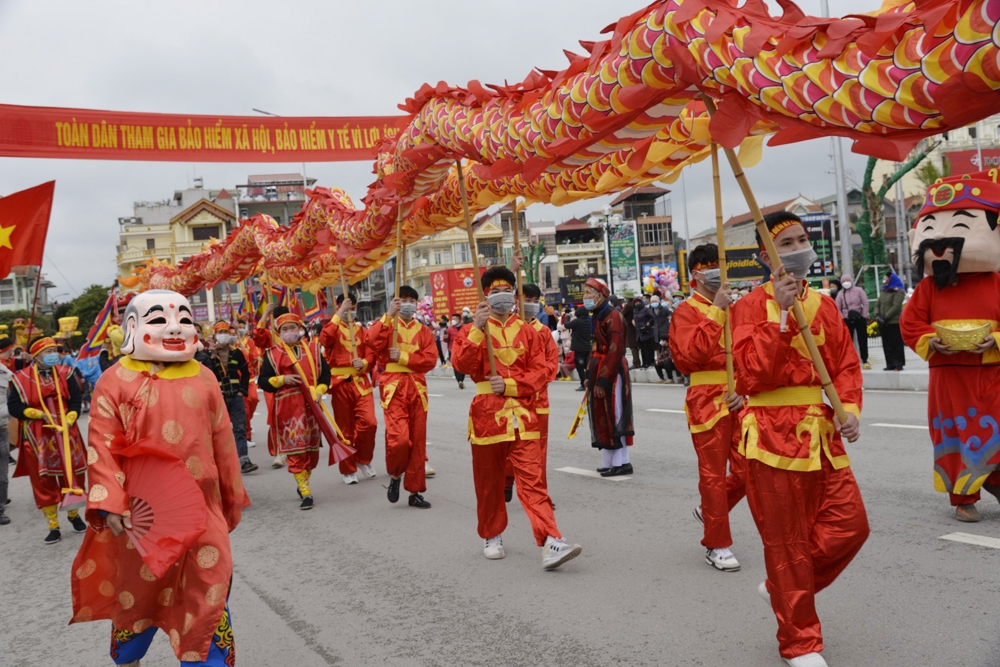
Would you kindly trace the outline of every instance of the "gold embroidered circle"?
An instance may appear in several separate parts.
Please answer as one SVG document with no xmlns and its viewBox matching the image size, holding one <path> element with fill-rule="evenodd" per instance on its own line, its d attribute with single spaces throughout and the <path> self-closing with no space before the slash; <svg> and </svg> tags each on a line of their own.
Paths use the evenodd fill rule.
<svg viewBox="0 0 1000 667">
<path fill-rule="evenodd" d="M 87 460 L 88 466 L 92 466 L 97 462 L 99 458 L 99 454 L 96 448 L 89 446 L 87 448 Z"/>
<path fill-rule="evenodd" d="M 99 414 L 106 418 L 112 419 L 116 417 L 117 412 L 114 406 L 108 398 L 102 395 L 97 398 L 97 405 Z"/>
<path fill-rule="evenodd" d="M 229 585 L 221 582 L 220 584 L 216 584 L 209 588 L 205 597 L 206 603 L 211 606 L 215 606 L 221 603 L 225 600 L 226 593 Z"/>
<path fill-rule="evenodd" d="M 133 550 L 135 549 L 135 546 L 129 537 L 126 541 L 126 549 Z"/>
<path fill-rule="evenodd" d="M 139 574 L 142 579 L 148 582 L 156 581 L 157 577 L 153 574 L 146 564 L 142 564 L 140 568 Z"/>
<path fill-rule="evenodd" d="M 192 476 L 196 480 L 200 480 L 204 475 L 204 466 L 200 458 L 196 456 L 192 456 L 186 460 L 186 466 Z"/>
<path fill-rule="evenodd" d="M 138 372 L 127 369 L 119 363 L 116 368 L 116 376 L 125 382 L 132 382 L 139 376 Z"/>
<path fill-rule="evenodd" d="M 159 391 L 151 384 L 145 384 L 136 394 L 136 399 L 144 404 L 148 407 L 152 407 L 155 406 L 159 398 Z"/>
<path fill-rule="evenodd" d="M 172 648 L 176 651 L 180 643 L 180 635 L 176 629 L 170 629 L 168 635 L 169 633 L 169 641 Z"/>
<path fill-rule="evenodd" d="M 185 616 L 182 634 L 187 634 L 190 630 L 193 625 L 194 619 L 193 615 L 190 613 L 186 613 Z"/>
<path fill-rule="evenodd" d="M 205 569 L 210 568 L 216 565 L 220 556 L 219 550 L 213 546 L 207 545 L 200 549 L 197 554 L 197 562 L 200 567 Z"/>
<path fill-rule="evenodd" d="M 158 596 L 157 601 L 159 605 L 164 606 L 169 606 L 173 604 L 174 600 L 173 588 L 169 587 L 162 590 Z"/>
<path fill-rule="evenodd" d="M 76 569 L 76 577 L 80 580 L 85 579 L 93 574 L 97 570 L 96 562 L 92 559 L 87 559 Z"/>
<path fill-rule="evenodd" d="M 129 591 L 124 591 L 119 594 L 118 598 L 119 602 L 123 609 L 128 610 L 134 605 L 135 601 L 134 597 Z"/>
<path fill-rule="evenodd" d="M 97 484 L 91 488 L 89 495 L 89 502 L 100 502 L 106 499 L 109 495 L 107 489 L 103 485 Z"/>
<path fill-rule="evenodd" d="M 116 472 L 114 476 L 119 485 L 123 487 L 126 479 L 126 476 L 121 472 Z"/>
<path fill-rule="evenodd" d="M 187 386 L 182 389 L 181 396 L 183 403 L 193 409 L 199 408 L 201 405 L 201 397 L 198 391 L 192 386 Z"/>
<path fill-rule="evenodd" d="M 93 620 L 93 609 L 89 607 L 82 607 L 73 619 L 79 622 L 87 622 Z"/>
<path fill-rule="evenodd" d="M 114 596 L 115 589 L 113 584 L 109 581 L 105 580 L 99 584 L 98 590 L 101 595 L 109 598 Z"/>
<path fill-rule="evenodd" d="M 138 634 L 144 631 L 154 624 L 152 620 L 147 618 L 148 619 L 141 619 L 137 621 L 133 624 L 133 631 Z"/>
<path fill-rule="evenodd" d="M 97 531 L 94 538 L 97 542 L 102 543 L 108 543 L 113 536 L 110 530 L 106 528 L 103 530 Z"/>
<path fill-rule="evenodd" d="M 163 424 L 161 431 L 162 436 L 169 444 L 178 444 L 182 439 L 184 435 L 184 430 L 182 426 L 179 422 L 173 420 L 169 420 Z"/>
<path fill-rule="evenodd" d="M 181 657 L 181 661 L 186 662 L 201 662 L 201 657 L 199 653 L 195 651 L 189 651 L 184 653 Z"/>
</svg>

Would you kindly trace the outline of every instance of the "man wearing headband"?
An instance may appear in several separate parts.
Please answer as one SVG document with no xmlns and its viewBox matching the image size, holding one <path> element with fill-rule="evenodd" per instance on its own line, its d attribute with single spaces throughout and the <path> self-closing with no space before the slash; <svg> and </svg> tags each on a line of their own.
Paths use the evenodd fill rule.
<svg viewBox="0 0 1000 667">
<path fill-rule="evenodd" d="M 72 566 L 72 623 L 111 619 L 111 658 L 115 664 L 138 666 L 160 629 L 165 634 L 176 657 L 182 664 L 218 667 L 234 664 L 233 630 L 227 600 L 233 574 L 230 538 L 250 502 L 243 487 L 233 433 L 216 376 L 193 359 L 199 340 L 188 299 L 176 292 L 152 289 L 135 297 L 124 310 L 122 358 L 96 382 L 89 422 L 87 521 L 91 524 Z M 160 482 L 164 470 L 190 476 L 184 523 L 206 527 L 183 541 L 185 549 L 169 546 L 143 553 L 135 542 L 143 538 L 165 519 L 170 524 L 170 501 L 156 497 L 181 492 L 182 486 Z"/>
<path fill-rule="evenodd" d="M 258 385 L 263 391 L 274 395 L 269 432 L 269 450 L 287 458 L 288 470 L 296 480 L 301 510 L 311 510 L 314 504 L 310 484 L 311 474 L 318 464 L 321 444 L 321 430 L 306 400 L 320 401 L 330 382 L 330 370 L 315 341 L 304 340 L 305 328 L 300 316 L 289 312 L 275 318 L 276 342 L 264 353 Z M 304 383 L 308 387 L 311 399 L 304 394 L 301 388 Z"/>
<path fill-rule="evenodd" d="M 250 332 L 250 337 L 260 356 L 260 360 L 257 366 L 258 388 L 263 390 L 259 383 L 259 372 L 262 365 L 264 353 L 273 346 L 280 343 L 274 324 L 274 320 L 289 312 L 287 307 L 274 305 L 270 300 L 256 327 Z M 274 457 L 271 467 L 276 469 L 285 465 L 288 458 L 273 449 L 276 439 L 272 434 L 274 419 L 274 392 L 264 390 L 264 395 L 268 432 L 268 444 L 269 454 Z"/>
<path fill-rule="evenodd" d="M 4 335 L 0 340 L 0 525 L 6 525 L 10 523 L 10 518 L 5 515 L 5 505 L 8 500 L 8 490 L 9 466 L 7 462 L 10 456 L 9 449 L 9 413 L 7 407 L 7 397 L 10 383 L 13 377 L 12 358 L 14 347 L 14 340 Z"/>
<path fill-rule="evenodd" d="M 72 494 L 64 495 L 64 489 L 84 490 L 87 459 L 84 442 L 76 422 L 82 403 L 81 393 L 73 368 L 61 365 L 55 341 L 49 337 L 37 337 L 28 344 L 28 350 L 35 362 L 14 374 L 7 400 L 9 416 L 20 420 L 20 453 L 14 477 L 29 476 L 36 504 L 46 517 L 49 531 L 44 541 L 47 546 L 59 542 L 61 537 L 57 508 L 63 500 L 83 502 L 83 496 Z M 86 525 L 74 508 L 66 513 L 76 533 L 86 531 Z M 62 428 L 68 431 L 70 460 L 66 462 Z"/>
<path fill-rule="evenodd" d="M 823 642 L 814 595 L 831 584 L 859 551 L 870 533 L 866 513 L 842 438 L 852 442 L 858 438 L 862 391 L 861 367 L 851 336 L 833 300 L 807 286 L 804 278 L 817 257 L 798 216 L 782 211 L 764 218 L 780 257 L 771 257 L 763 248 L 759 258 L 772 272 L 772 280 L 749 293 L 732 312 L 733 348 L 738 394 L 750 397 L 743 411 L 740 451 L 746 458 L 746 496 L 763 543 L 767 580 L 757 588 L 777 616 L 779 653 L 792 667 L 824 667 Z M 819 377 L 794 317 L 788 314 L 798 299 L 836 390 L 848 414 L 846 423 L 841 423 L 824 399 Z M 783 265 L 784 277 L 776 277 Z"/>
<path fill-rule="evenodd" d="M 674 364 L 682 374 L 690 376 L 690 386 L 685 397 L 685 411 L 698 460 L 700 504 L 693 514 L 705 526 L 701 544 L 706 548 L 706 562 L 722 572 L 739 571 L 740 565 L 730 549 L 733 543 L 729 522 L 729 512 L 745 495 L 744 469 L 745 461 L 739 453 L 739 412 L 744 401 L 738 393 L 728 394 L 724 337 L 724 325 L 734 307 L 728 285 L 722 285 L 718 249 L 714 243 L 693 248 L 688 259 L 693 294 L 675 309 L 671 325 L 669 344 Z"/>
<path fill-rule="evenodd" d="M 923 275 L 901 315 L 899 324 L 904 342 L 929 363 L 928 421 L 934 456 L 933 477 L 935 490 L 948 493 L 958 521 L 977 522 L 982 518 L 976 506 L 981 488 L 1000 500 L 1000 451 L 995 424 L 1000 415 L 1000 350 L 997 345 L 1000 338 L 1000 232 L 997 227 L 1000 210 L 1000 187 L 996 168 L 985 172 L 940 180 L 928 189 L 925 203 L 909 236 L 916 275 Z M 941 340 L 937 326 L 954 329 L 982 327 L 982 331 L 959 350 Z"/>
<path fill-rule="evenodd" d="M 257 470 L 258 466 L 250 460 L 246 432 L 246 407 L 245 398 L 249 392 L 250 371 L 245 357 L 239 349 L 233 349 L 236 339 L 234 332 L 228 323 L 221 321 L 215 324 L 213 328 L 214 344 L 204 351 L 196 355 L 196 360 L 203 364 L 215 375 L 220 387 L 232 425 L 242 472 L 249 473 Z"/>
<path fill-rule="evenodd" d="M 349 292 L 346 299 L 342 293 L 336 300 L 338 309 L 332 320 L 323 327 L 320 337 L 326 360 L 331 369 L 330 393 L 334 416 L 343 433 L 357 452 L 339 463 L 339 469 L 346 484 L 357 484 L 357 474 L 359 470 L 364 478 L 374 478 L 376 473 L 372 465 L 377 427 L 374 405 L 374 398 L 368 372 L 375 362 L 375 353 L 369 346 L 364 328 L 355 321 L 357 297 L 354 292 Z"/>
<path fill-rule="evenodd" d="M 633 468 L 630 462 L 629 447 L 633 444 L 632 403 L 629 372 L 625 357 L 626 341 L 626 326 L 623 314 L 609 303 L 610 289 L 602 279 L 591 277 L 584 283 L 584 308 L 591 311 L 591 327 L 593 335 L 593 348 L 587 372 L 588 414 L 592 437 L 592 446 L 600 450 L 602 455 L 602 466 L 596 470 L 604 477 L 632 474 Z"/>
<path fill-rule="evenodd" d="M 387 497 L 390 503 L 398 502 L 401 479 L 405 474 L 404 487 L 410 494 L 408 506 L 423 509 L 430 508 L 431 504 L 423 498 L 422 493 L 426 492 L 426 430 L 428 403 L 425 374 L 436 366 L 438 357 L 434 336 L 428 328 L 415 319 L 419 295 L 412 287 L 404 285 L 399 288 L 399 297 L 392 300 L 386 314 L 369 328 L 368 338 L 379 365 L 385 367 L 378 381 L 384 414 L 386 435 L 386 470 L 390 476 Z"/>
<path fill-rule="evenodd" d="M 582 550 L 580 546 L 566 543 L 557 529 L 552 504 L 543 480 L 540 425 L 536 402 L 538 393 L 553 378 L 538 331 L 512 312 L 515 302 L 515 275 L 504 266 L 494 266 L 481 275 L 481 283 L 487 299 L 477 306 L 473 323 L 463 327 L 455 346 L 452 364 L 476 382 L 476 394 L 470 406 L 469 429 L 477 503 L 478 533 L 485 540 L 484 554 L 487 559 L 502 559 L 505 555 L 501 534 L 508 524 L 503 490 L 507 462 L 511 461 L 518 496 L 531 524 L 536 543 L 542 547 L 543 568 L 549 571 L 576 557 Z M 496 374 L 492 374 L 486 335 L 491 340 Z"/>
</svg>

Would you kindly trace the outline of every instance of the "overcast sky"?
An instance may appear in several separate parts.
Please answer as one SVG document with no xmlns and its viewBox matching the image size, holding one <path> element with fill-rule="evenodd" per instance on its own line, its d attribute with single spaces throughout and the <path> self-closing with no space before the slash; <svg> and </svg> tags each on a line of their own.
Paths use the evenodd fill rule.
<svg viewBox="0 0 1000 667">
<path fill-rule="evenodd" d="M 567 64 L 562 49 L 582 52 L 577 41 L 598 39 L 601 28 L 644 6 L 644 0 L 614 3 L 595 0 L 511 0 L 487 2 L 452 0 L 383 0 L 377 3 L 349 0 L 264 2 L 260 0 L 212 1 L 0 0 L 0 101 L 11 104 L 172 113 L 246 115 L 255 107 L 281 115 L 393 115 L 399 104 L 425 82 L 445 81 L 461 85 L 474 78 L 486 83 L 522 80 L 531 68 L 560 69 Z M 117 217 L 131 215 L 133 200 L 161 200 L 188 186 L 195 174 L 204 177 L 206 188 L 228 187 L 245 182 L 247 174 L 301 171 L 301 164 L 192 164 L 0 158 L 0 193 L 10 193 L 53 179 L 58 182 L 43 271 L 58 285 L 51 295 L 67 300 L 92 283 L 110 284 L 116 274 Z M 818 140 L 793 146 L 766 148 L 762 162 L 748 173 L 762 206 L 802 194 L 815 199 L 835 192 L 831 141 Z M 307 173 L 324 186 L 340 186 L 359 202 L 373 178 L 370 163 L 307 164 Z M 709 161 L 691 168 L 685 178 L 692 236 L 714 223 Z M 591 200 L 567 207 L 538 206 L 529 209 L 529 218 L 560 221 L 598 209 L 604 200 Z M 723 179 L 725 216 L 747 210 L 732 177 Z M 878 0 L 835 0 L 833 10 L 841 14 L 875 10 Z M 845 142 L 848 178 L 859 182 L 865 159 L 850 153 Z M 682 233 L 684 216 L 679 182 L 674 185 L 673 206 L 676 229 Z M 819 15 L 819 0 L 799 0 L 805 12 Z"/>
</svg>

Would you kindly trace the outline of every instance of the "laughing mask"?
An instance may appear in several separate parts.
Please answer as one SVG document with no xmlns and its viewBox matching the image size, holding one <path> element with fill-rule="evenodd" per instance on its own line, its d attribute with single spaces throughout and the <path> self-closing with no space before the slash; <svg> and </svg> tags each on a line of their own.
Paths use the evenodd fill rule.
<svg viewBox="0 0 1000 667">
<path fill-rule="evenodd" d="M 191 307 L 187 298 L 175 292 L 166 290 L 150 290 L 135 297 L 128 305 L 123 316 L 124 340 L 121 347 L 122 353 L 130 355 L 135 360 L 167 363 L 188 361 L 194 357 L 198 340 L 197 330 L 194 324 Z"/>
<path fill-rule="evenodd" d="M 942 179 L 928 189 L 927 196 L 916 223 L 909 233 L 910 245 L 916 277 L 933 276 L 939 287 L 943 288 L 957 281 L 960 273 L 991 272 L 1000 271 L 1000 231 L 997 226 L 1000 203 L 1000 184 L 995 183 L 999 172 L 993 170 L 961 177 Z"/>
</svg>

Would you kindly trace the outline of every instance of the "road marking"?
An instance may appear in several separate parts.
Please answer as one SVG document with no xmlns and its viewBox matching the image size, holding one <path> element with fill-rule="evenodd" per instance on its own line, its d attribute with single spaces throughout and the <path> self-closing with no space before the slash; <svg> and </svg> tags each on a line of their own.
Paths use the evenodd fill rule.
<svg viewBox="0 0 1000 667">
<path fill-rule="evenodd" d="M 685 414 L 685 410 L 665 409 L 647 409 L 647 411 L 653 412 L 673 414 Z"/>
<path fill-rule="evenodd" d="M 1000 539 L 965 533 L 957 532 L 941 536 L 940 539 L 952 541 L 979 546 L 983 546 L 996 549 L 1000 549 Z"/>
<path fill-rule="evenodd" d="M 605 478 L 595 471 L 576 468 L 574 467 L 565 467 L 556 469 L 557 471 L 584 476 L 613 481 L 624 481 L 631 478 L 627 475 L 625 475 Z"/>
<path fill-rule="evenodd" d="M 430 397 L 442 397 L 445 395 L 430 393 L 428 393 L 427 396 Z"/>
<path fill-rule="evenodd" d="M 892 390 L 870 389 L 863 389 L 864 393 L 894 394 L 914 395 L 915 394 L 926 394 L 929 393 L 925 390 Z"/>
<path fill-rule="evenodd" d="M 896 428 L 909 429 L 926 430 L 928 426 L 914 425 L 900 424 L 878 423 L 874 423 L 869 426 L 879 427 Z"/>
</svg>

